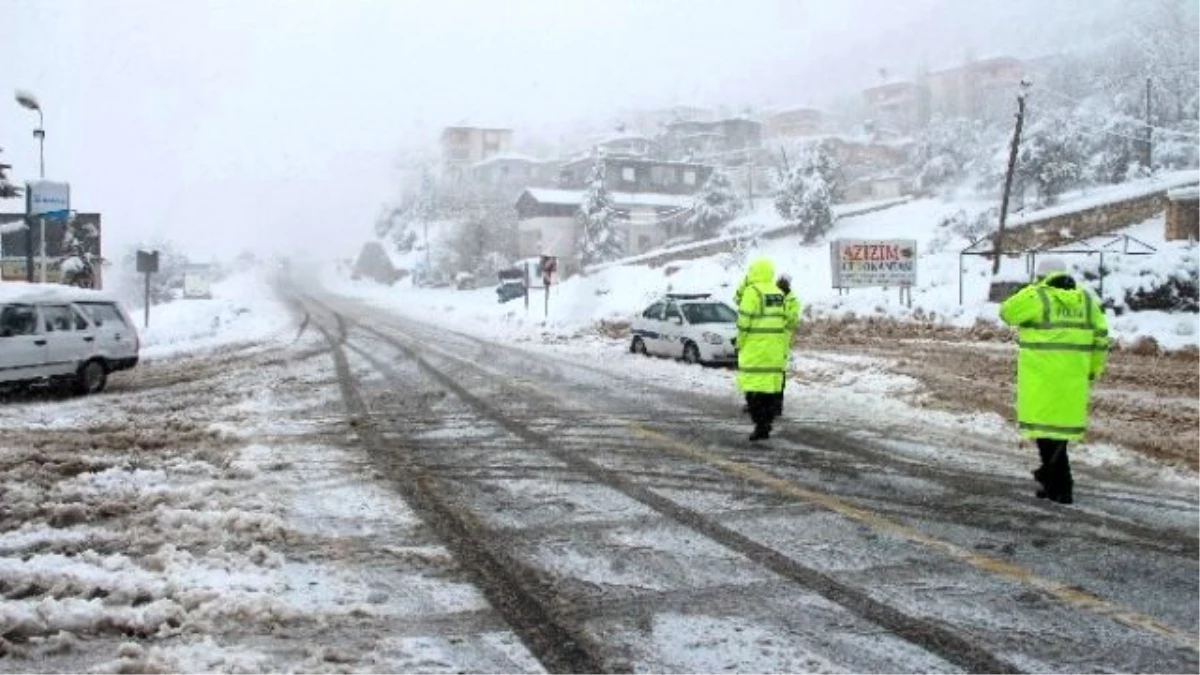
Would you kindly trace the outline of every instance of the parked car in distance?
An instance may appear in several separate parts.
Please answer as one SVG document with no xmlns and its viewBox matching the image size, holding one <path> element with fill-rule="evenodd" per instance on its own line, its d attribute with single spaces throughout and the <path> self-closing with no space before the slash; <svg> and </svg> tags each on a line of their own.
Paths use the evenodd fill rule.
<svg viewBox="0 0 1200 675">
<path fill-rule="evenodd" d="M 678 358 L 690 363 L 713 364 L 726 364 L 736 362 L 737 311 L 727 304 L 711 298 L 710 294 L 668 293 L 632 319 L 630 351 L 634 353 Z"/>
<path fill-rule="evenodd" d="M 0 387 L 9 388 L 41 382 L 70 384 L 78 394 L 93 394 L 103 391 L 110 373 L 135 367 L 138 362 L 140 342 L 133 322 L 118 301 L 101 292 L 51 284 L 7 284 L 0 287 Z"/>
<path fill-rule="evenodd" d="M 502 304 L 517 298 L 524 297 L 527 291 L 524 265 L 515 265 L 498 271 L 499 284 L 496 288 L 498 302 Z"/>
</svg>

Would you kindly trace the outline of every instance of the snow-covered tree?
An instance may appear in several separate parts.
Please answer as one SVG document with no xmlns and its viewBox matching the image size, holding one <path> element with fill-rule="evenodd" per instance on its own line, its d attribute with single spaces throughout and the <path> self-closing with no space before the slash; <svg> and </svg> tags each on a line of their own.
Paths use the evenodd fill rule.
<svg viewBox="0 0 1200 675">
<path fill-rule="evenodd" d="M 589 265 L 614 260 L 622 256 L 625 248 L 616 225 L 616 214 L 611 205 L 605 183 L 606 168 L 604 160 L 600 157 L 593 167 L 588 186 L 577 216 L 580 222 L 580 232 L 579 253 L 581 266 Z"/>
<path fill-rule="evenodd" d="M 716 234 L 742 212 L 743 203 L 728 176 L 720 170 L 714 170 L 696 197 L 691 213 L 684 223 L 685 230 L 697 238 L 712 236 Z"/>
<path fill-rule="evenodd" d="M 835 218 L 832 208 L 836 181 L 829 176 L 832 164 L 820 149 L 813 149 L 798 156 L 796 163 L 782 180 L 776 199 L 776 209 L 786 221 L 796 226 L 806 243 L 814 241 L 832 228 Z"/>
<path fill-rule="evenodd" d="M 468 272 L 479 278 L 491 277 L 500 269 L 518 257 L 518 225 L 514 211 L 506 201 L 482 201 L 473 208 L 460 214 L 455 227 L 447 243 L 450 250 L 449 263 L 455 273 Z"/>
<path fill-rule="evenodd" d="M 1002 143 L 1002 133 L 982 121 L 938 116 L 934 118 L 918 137 L 909 157 L 910 169 L 922 188 L 929 189 L 952 186 L 964 182 L 970 177 L 980 178 L 984 172 L 984 164 Z"/>
<path fill-rule="evenodd" d="M 72 216 L 67 224 L 63 238 L 62 250 L 65 256 L 61 264 L 62 280 L 65 284 L 87 288 L 94 288 L 96 279 L 96 272 L 101 263 L 99 252 L 99 233 L 94 224 Z"/>
<path fill-rule="evenodd" d="M 6 173 L 7 167 L 0 159 L 0 199 L 4 199 L 15 198 L 21 196 L 22 192 L 21 188 L 11 183 Z M 0 152 L 4 151 L 0 148 Z"/>
<path fill-rule="evenodd" d="M 1053 204 L 1062 192 L 1080 185 L 1085 176 L 1087 143 L 1080 131 L 1076 119 L 1048 115 L 1036 120 L 1029 128 L 1021 143 L 1014 175 L 1016 193 L 1020 194 L 1032 187 L 1036 192 L 1039 205 Z"/>
</svg>

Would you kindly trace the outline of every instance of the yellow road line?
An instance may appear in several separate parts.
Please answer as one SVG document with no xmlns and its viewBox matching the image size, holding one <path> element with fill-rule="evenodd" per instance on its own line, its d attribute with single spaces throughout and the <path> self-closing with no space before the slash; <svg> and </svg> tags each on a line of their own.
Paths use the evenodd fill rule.
<svg viewBox="0 0 1200 675">
<path fill-rule="evenodd" d="M 1157 635 L 1193 651 L 1200 651 L 1200 636 L 1182 631 L 1134 610 L 1112 603 L 1085 591 L 1054 580 L 1041 577 L 1029 570 L 1005 561 L 976 553 L 949 542 L 934 538 L 913 528 L 855 505 L 832 495 L 807 489 L 746 464 L 725 458 L 648 428 L 641 424 L 605 415 L 604 420 L 616 427 L 624 427 L 662 448 L 704 463 L 727 473 L 767 488 L 781 495 L 816 505 L 882 532 L 922 545 L 981 570 L 1036 588 L 1067 604 L 1113 620 L 1127 626 Z M 463 363 L 548 399 L 561 401 L 563 397 L 530 382 L 430 345 L 423 345 L 421 349 L 436 352 L 445 358 Z"/>
</svg>

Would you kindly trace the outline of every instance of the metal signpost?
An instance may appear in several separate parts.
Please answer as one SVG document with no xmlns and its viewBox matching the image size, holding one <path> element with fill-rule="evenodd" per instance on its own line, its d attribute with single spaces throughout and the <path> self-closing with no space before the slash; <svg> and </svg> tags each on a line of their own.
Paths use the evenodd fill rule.
<svg viewBox="0 0 1200 675">
<path fill-rule="evenodd" d="M 528 315 L 529 307 L 529 287 L 531 282 L 531 278 L 529 262 L 527 261 L 523 264 L 524 276 L 523 280 L 524 286 L 524 301 L 526 313 Z"/>
<path fill-rule="evenodd" d="M 150 280 L 151 274 L 159 272 L 159 251 L 146 251 L 138 250 L 136 260 L 137 272 L 145 274 L 145 293 L 144 328 L 148 328 L 150 305 Z"/>
<path fill-rule="evenodd" d="M 69 216 L 70 208 L 70 185 L 66 183 L 42 180 L 26 182 L 26 215 L 29 225 L 36 219 L 39 225 L 40 274 L 38 279 L 42 283 L 46 283 L 46 251 L 45 224 L 47 219 L 65 218 Z M 31 226 L 26 232 L 26 242 L 27 282 L 34 282 L 33 263 L 33 231 Z"/>
<path fill-rule="evenodd" d="M 840 292 L 853 288 L 874 287 L 898 287 L 901 301 L 911 308 L 911 288 L 917 285 L 917 240 L 881 240 L 839 239 L 831 242 L 831 272 L 833 287 Z"/>
<path fill-rule="evenodd" d="M 543 283 L 545 291 L 545 300 L 544 317 L 548 317 L 550 291 L 553 275 L 556 271 L 557 267 L 557 261 L 556 257 L 543 255 L 541 258 L 541 262 L 540 266 L 543 278 Z"/>
</svg>

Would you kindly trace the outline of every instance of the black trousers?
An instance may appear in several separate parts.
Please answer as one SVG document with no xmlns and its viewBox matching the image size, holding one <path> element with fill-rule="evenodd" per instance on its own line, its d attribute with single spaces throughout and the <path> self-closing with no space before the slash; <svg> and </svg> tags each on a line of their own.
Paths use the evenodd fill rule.
<svg viewBox="0 0 1200 675">
<path fill-rule="evenodd" d="M 782 393 L 747 392 L 746 398 L 750 416 L 756 428 L 764 428 L 769 431 L 775 419 L 779 414 L 782 407 Z"/>
<path fill-rule="evenodd" d="M 1064 440 L 1040 438 L 1036 440 L 1042 465 L 1035 474 L 1047 492 L 1052 495 L 1071 495 L 1073 487 L 1073 482 L 1067 450 L 1068 442 Z"/>
</svg>

